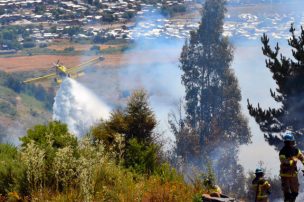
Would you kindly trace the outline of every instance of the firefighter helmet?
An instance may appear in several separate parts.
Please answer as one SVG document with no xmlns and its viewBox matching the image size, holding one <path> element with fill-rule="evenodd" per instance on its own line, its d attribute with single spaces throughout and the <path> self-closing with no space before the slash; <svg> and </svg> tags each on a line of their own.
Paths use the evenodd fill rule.
<svg viewBox="0 0 304 202">
<path fill-rule="evenodd" d="M 294 135 L 291 131 L 287 131 L 284 135 L 283 138 L 285 143 L 286 142 L 291 142 L 295 141 Z"/>
<path fill-rule="evenodd" d="M 264 174 L 264 172 L 261 168 L 257 168 L 255 172 L 255 174 Z"/>
</svg>

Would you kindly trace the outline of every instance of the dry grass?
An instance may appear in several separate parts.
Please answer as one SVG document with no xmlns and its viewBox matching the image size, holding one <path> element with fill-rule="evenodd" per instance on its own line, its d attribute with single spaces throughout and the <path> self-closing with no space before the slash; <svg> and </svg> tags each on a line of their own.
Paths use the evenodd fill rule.
<svg viewBox="0 0 304 202">
<path fill-rule="evenodd" d="M 63 51 L 65 48 L 74 47 L 75 50 L 78 51 L 89 51 L 90 49 L 93 45 L 87 44 L 54 44 L 49 46 L 48 45 L 48 49 L 59 51 Z M 101 50 L 105 50 L 109 48 L 117 48 L 125 46 L 122 44 L 120 45 L 96 45 L 99 46 Z"/>
<path fill-rule="evenodd" d="M 0 58 L 0 70 L 2 70 L 8 72 L 13 72 L 42 70 L 46 70 L 53 66 L 53 63 L 56 63 L 59 59 L 61 64 L 63 64 L 68 67 L 72 67 L 80 64 L 80 63 L 90 59 L 90 58 L 94 58 L 92 56 L 88 57 L 82 56 L 67 56 L 47 55 L 39 55 L 35 56 L 24 56 L 20 57 L 4 58 Z M 114 65 L 119 62 L 119 61 L 121 57 L 118 53 L 117 55 L 112 55 L 106 56 L 106 60 L 102 63 L 105 65 Z"/>
<path fill-rule="evenodd" d="M 96 56 L 70 56 L 48 55 L 37 55 L 35 56 L 25 56 L 6 58 L 0 58 L 0 70 L 7 72 L 21 72 L 41 70 L 46 70 L 53 66 L 53 63 L 56 63 L 58 60 L 67 67 L 72 67 L 77 65 Z M 106 59 L 95 66 L 98 68 L 107 67 L 113 68 L 120 67 L 124 67 L 128 65 L 140 65 L 158 63 L 172 62 L 176 62 L 177 58 L 174 56 L 169 56 L 172 54 L 159 54 L 164 52 L 177 51 L 172 49 L 166 50 L 151 50 L 143 52 L 140 51 L 131 53 L 121 53 L 109 54 L 102 56 Z M 151 55 L 158 55 L 159 57 L 152 58 Z"/>
</svg>

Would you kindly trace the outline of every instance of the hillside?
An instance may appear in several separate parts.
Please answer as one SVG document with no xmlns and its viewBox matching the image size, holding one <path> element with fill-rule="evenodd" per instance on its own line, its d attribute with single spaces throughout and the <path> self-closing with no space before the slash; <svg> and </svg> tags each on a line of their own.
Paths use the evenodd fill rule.
<svg viewBox="0 0 304 202">
<path fill-rule="evenodd" d="M 23 87 L 19 90 L 16 85 L 12 85 L 12 76 L 3 72 L 0 72 L 0 129 L 0 137 L 2 141 L 10 141 L 8 140 L 16 141 L 17 136 L 24 134 L 26 129 L 38 123 L 44 123 L 48 121 L 51 117 L 51 112 L 46 105 L 46 101 L 43 101 L 42 97 L 39 97 L 37 92 L 41 90 L 42 95 L 44 92 L 38 87 Z"/>
</svg>

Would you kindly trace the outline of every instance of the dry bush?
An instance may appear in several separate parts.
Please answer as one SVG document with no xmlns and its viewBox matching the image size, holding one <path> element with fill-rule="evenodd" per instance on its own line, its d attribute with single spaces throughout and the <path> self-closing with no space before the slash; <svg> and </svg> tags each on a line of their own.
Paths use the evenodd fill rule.
<svg viewBox="0 0 304 202">
<path fill-rule="evenodd" d="M 76 168 L 77 164 L 76 159 L 73 154 L 74 153 L 73 149 L 69 146 L 66 147 L 62 148 L 61 148 L 56 152 L 52 167 L 55 176 L 56 182 L 56 190 L 59 191 L 59 186 L 61 185 L 63 190 L 65 190 L 69 188 L 74 182 L 75 184 L 76 172 Z"/>
<path fill-rule="evenodd" d="M 21 157 L 23 162 L 26 167 L 26 173 L 27 177 L 28 185 L 31 191 L 36 191 L 43 188 L 43 184 L 45 175 L 45 164 L 44 160 L 45 156 L 45 152 L 44 150 L 39 148 L 32 140 L 29 144 L 27 144 L 23 151 L 22 150 Z"/>
</svg>

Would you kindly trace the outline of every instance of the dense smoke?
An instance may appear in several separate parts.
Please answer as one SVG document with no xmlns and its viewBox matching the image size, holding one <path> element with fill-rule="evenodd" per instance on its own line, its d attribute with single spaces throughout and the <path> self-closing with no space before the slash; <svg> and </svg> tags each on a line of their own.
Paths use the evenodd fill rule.
<svg viewBox="0 0 304 202">
<path fill-rule="evenodd" d="M 78 136 L 84 135 L 90 128 L 93 124 L 101 119 L 108 119 L 110 110 L 108 106 L 101 101 L 88 89 L 81 85 L 81 84 L 70 78 L 68 78 L 63 81 L 56 95 L 54 104 L 53 109 L 53 119 L 58 120 L 68 125 L 70 132 Z"/>
</svg>

